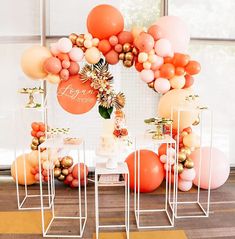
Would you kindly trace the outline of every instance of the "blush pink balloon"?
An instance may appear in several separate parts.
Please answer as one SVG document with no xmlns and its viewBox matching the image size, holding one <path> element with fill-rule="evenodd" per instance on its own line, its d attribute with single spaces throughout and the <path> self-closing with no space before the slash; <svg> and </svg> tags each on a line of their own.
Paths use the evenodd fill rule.
<svg viewBox="0 0 235 239">
<path fill-rule="evenodd" d="M 71 60 L 77 62 L 81 62 L 84 56 L 84 53 L 82 49 L 77 47 L 73 47 L 69 53 L 69 56 Z"/>
<path fill-rule="evenodd" d="M 70 67 L 68 69 L 70 75 L 74 75 L 78 74 L 79 70 L 80 70 L 80 66 L 75 62 L 70 62 Z"/>
<path fill-rule="evenodd" d="M 180 175 L 179 173 L 179 177 L 183 180 L 189 181 L 193 181 L 195 179 L 196 173 L 194 168 L 189 169 L 185 168 L 184 169 L 183 171 Z"/>
<path fill-rule="evenodd" d="M 154 45 L 154 38 L 149 34 L 145 32 L 141 32 L 139 36 L 135 39 L 134 44 L 141 52 L 145 52 L 148 53 L 153 49 Z"/>
<path fill-rule="evenodd" d="M 43 67 L 44 69 L 47 73 L 55 74 L 58 74 L 61 70 L 62 69 L 61 62 L 58 58 L 54 57 L 50 57 L 48 58 L 44 61 Z"/>
<path fill-rule="evenodd" d="M 192 187 L 193 184 L 192 181 L 188 181 L 180 179 L 178 181 L 178 186 L 179 190 L 183 191 L 186 192 L 184 191 L 189 191 Z"/>
<path fill-rule="evenodd" d="M 154 72 L 151 70 L 149 70 L 145 69 L 141 71 L 140 74 L 141 79 L 145 82 L 148 83 L 152 82 L 154 79 Z"/>
<path fill-rule="evenodd" d="M 51 51 L 52 55 L 57 56 L 60 52 L 58 48 L 58 47 L 57 43 L 52 43 L 50 46 L 50 53 Z"/>
<path fill-rule="evenodd" d="M 163 94 L 169 91 L 170 89 L 170 83 L 168 79 L 163 78 L 159 78 L 155 80 L 154 84 L 154 88 L 158 93 Z"/>
<path fill-rule="evenodd" d="M 160 39 L 161 38 L 163 38 L 163 35 L 161 27 L 160 27 L 156 25 L 153 25 L 149 27 L 148 32 L 154 39 L 156 41 Z"/>
<path fill-rule="evenodd" d="M 63 60 L 62 63 L 62 67 L 66 69 L 68 69 L 70 66 L 70 61 L 66 60 Z"/>
<path fill-rule="evenodd" d="M 114 46 L 118 44 L 118 37 L 116 36 L 111 36 L 109 39 L 109 41 L 110 45 Z"/>
<path fill-rule="evenodd" d="M 187 53 L 189 43 L 190 39 L 190 35 L 186 24 L 183 20 L 178 17 L 174 16 L 165 16 L 158 19 L 155 24 L 160 27 L 161 27 L 162 31 L 162 37 L 167 39 L 171 42 L 172 46 L 172 48 L 174 52 Z"/>
<path fill-rule="evenodd" d="M 161 38 L 163 39 L 158 40 L 155 44 L 155 51 L 157 55 L 163 57 L 172 56 L 173 54 L 171 44 L 169 40 L 167 39 Z"/>
<path fill-rule="evenodd" d="M 212 160 L 211 167 L 211 189 L 215 189 L 220 187 L 221 186 L 225 183 L 229 176 L 230 171 L 230 167 L 229 162 L 227 158 L 223 152 L 216 148 L 212 148 L 211 153 Z M 210 159 L 210 148 L 208 147 L 202 147 L 201 150 L 201 170 L 200 187 L 204 189 L 208 189 L 209 187 L 209 181 Z M 194 167 L 196 172 L 196 176 L 193 182 L 197 187 L 198 185 L 199 181 L 199 177 L 200 155 L 200 147 L 193 152 L 190 156 L 194 162 Z"/>
<path fill-rule="evenodd" d="M 158 69 L 163 65 L 164 61 L 163 57 L 162 57 L 155 55 L 155 59 L 154 63 L 151 64 L 151 69 L 153 70 L 157 70 Z"/>
<path fill-rule="evenodd" d="M 68 80 L 69 76 L 69 71 L 66 69 L 62 69 L 60 73 L 60 75 L 61 79 L 66 80 Z"/>
<path fill-rule="evenodd" d="M 59 40 L 57 44 L 58 50 L 63 53 L 67 53 L 71 51 L 72 47 L 72 42 L 67 38 L 64 37 L 60 39 Z"/>
</svg>

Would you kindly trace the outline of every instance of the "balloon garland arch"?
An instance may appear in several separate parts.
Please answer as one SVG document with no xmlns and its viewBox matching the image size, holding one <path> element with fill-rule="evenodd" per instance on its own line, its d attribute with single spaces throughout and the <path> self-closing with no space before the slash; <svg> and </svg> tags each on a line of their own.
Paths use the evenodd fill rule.
<svg viewBox="0 0 235 239">
<path fill-rule="evenodd" d="M 113 77 L 109 71 L 109 65 L 114 65 L 120 62 L 127 68 L 134 67 L 139 73 L 140 79 L 146 83 L 149 87 L 157 93 L 163 95 L 160 100 L 158 108 L 158 113 L 160 117 L 170 118 L 170 109 L 172 105 L 179 105 L 185 103 L 185 98 L 191 94 L 189 90 L 194 82 L 194 76 L 200 72 L 200 65 L 196 60 L 191 60 L 190 56 L 186 53 L 190 39 L 189 34 L 185 25 L 178 17 L 170 16 L 161 17 L 152 25 L 147 29 L 135 27 L 130 31 L 124 30 L 124 20 L 122 15 L 117 9 L 110 5 L 98 5 L 92 9 L 87 18 L 87 27 L 88 33 L 83 34 L 71 33 L 68 38 L 63 37 L 55 43 L 51 44 L 50 49 L 42 46 L 35 46 L 28 49 L 23 53 L 21 61 L 22 69 L 27 76 L 34 80 L 43 79 L 52 84 L 58 84 L 57 93 L 57 99 L 62 108 L 68 112 L 74 114 L 82 114 L 87 112 L 92 109 L 97 101 L 100 115 L 106 119 L 111 118 L 112 113 L 115 112 L 115 116 L 124 117 L 123 109 L 125 105 L 125 95 L 121 92 L 116 92 L 112 85 Z M 191 153 L 190 148 L 196 147 L 197 141 L 197 137 L 192 131 L 191 126 L 197 120 L 197 116 L 188 115 L 184 115 L 179 130 L 173 125 L 174 132 L 173 137 L 176 137 L 178 130 L 180 134 L 180 152 L 183 161 L 178 169 L 180 174 L 186 169 L 187 171 L 193 169 L 193 164 L 188 157 Z M 121 129 L 114 132 L 115 137 L 126 136 L 128 133 L 126 129 Z M 167 153 L 164 144 L 159 150 L 159 155 L 160 159 L 164 164 L 164 155 Z M 85 60 L 86 63 L 84 67 L 80 68 L 80 63 Z M 191 189 L 183 184 L 182 190 L 186 190 Z M 194 106 L 195 102 L 193 100 L 190 104 Z M 191 183 L 194 178 L 194 176 L 190 178 Z"/>
</svg>

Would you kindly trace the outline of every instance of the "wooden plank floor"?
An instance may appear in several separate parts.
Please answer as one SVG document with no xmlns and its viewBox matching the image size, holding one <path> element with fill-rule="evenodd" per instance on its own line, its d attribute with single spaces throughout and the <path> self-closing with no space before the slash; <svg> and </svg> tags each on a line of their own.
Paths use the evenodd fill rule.
<svg viewBox="0 0 235 239">
<path fill-rule="evenodd" d="M 233 171 L 225 185 L 217 190 L 213 190 L 211 194 L 211 214 L 209 218 L 189 219 L 177 219 L 175 229 L 184 229 L 189 239 L 210 238 L 222 238 L 235 239 L 235 171 Z M 121 212 L 124 205 L 123 197 L 124 189 L 116 187 L 118 188 L 104 188 L 100 193 L 100 207 L 102 220 L 102 223 L 122 223 L 124 214 Z M 77 200 L 77 191 L 68 188 L 62 184 L 57 184 L 56 193 L 56 213 L 62 215 L 68 214 L 73 215 L 78 213 Z M 17 210 L 16 199 L 15 184 L 10 178 L 0 177 L 0 211 L 12 211 Z M 88 189 L 88 219 L 84 236 L 85 239 L 91 239 L 95 229 L 94 193 L 94 186 L 92 182 L 89 182 Z M 146 209 L 147 208 L 160 207 L 164 204 L 161 203 L 164 198 L 164 190 L 163 187 L 150 194 L 146 194 L 142 195 L 142 201 L 141 206 Z M 8 239 L 12 238 L 23 239 L 38 239 L 43 237 L 39 235 L 0 235 L 0 238 Z M 131 194 L 131 202 L 130 225 L 131 230 L 135 231 L 137 230 L 134 217 L 133 208 L 133 194 Z M 151 215 L 141 218 L 141 223 L 154 223 L 154 220 L 159 220 L 160 216 Z M 62 222 L 59 225 L 55 225 L 55 230 L 67 230 L 68 222 Z M 185 195 L 188 197 L 181 200 L 187 200 L 195 198 L 195 190 L 192 190 Z M 182 212 L 187 213 L 195 209 L 190 205 L 189 207 L 183 209 Z M 30 190 L 32 194 L 38 192 L 37 186 L 32 186 Z M 164 216 L 158 222 L 162 223 L 165 219 Z M 202 201 L 206 199 L 205 195 L 202 196 Z M 40 202 L 29 202 L 36 204 Z"/>
</svg>

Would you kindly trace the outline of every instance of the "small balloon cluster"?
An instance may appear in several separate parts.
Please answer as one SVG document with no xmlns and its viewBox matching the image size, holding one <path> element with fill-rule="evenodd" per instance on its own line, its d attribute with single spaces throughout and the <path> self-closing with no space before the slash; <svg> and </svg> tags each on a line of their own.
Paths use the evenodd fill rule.
<svg viewBox="0 0 235 239">
<path fill-rule="evenodd" d="M 173 183 L 174 177 L 173 173 L 177 170 L 179 179 L 178 180 L 178 188 L 182 191 L 188 191 L 192 188 L 193 184 L 193 180 L 195 179 L 196 173 L 194 167 L 194 163 L 190 156 L 193 151 L 197 149 L 200 145 L 199 138 L 196 134 L 192 132 L 192 127 L 187 127 L 178 135 L 177 130 L 173 130 L 173 137 L 177 142 L 179 139 L 179 152 L 177 156 L 177 165 L 175 165 L 175 161 L 176 153 L 175 148 L 169 145 L 167 150 L 167 144 L 163 144 L 159 146 L 158 152 L 159 158 L 160 156 L 160 160 L 164 165 L 164 169 L 169 172 L 172 172 L 172 175 L 170 177 Z M 168 164 L 167 163 L 167 154 L 169 155 Z"/>
<path fill-rule="evenodd" d="M 31 145 L 31 149 L 34 150 L 38 150 L 39 145 L 43 143 L 46 139 L 45 132 L 46 128 L 45 130 L 45 124 L 42 122 L 33 122 L 31 125 L 32 130 L 31 132 L 31 136 L 33 136 L 32 142 Z"/>
<path fill-rule="evenodd" d="M 54 164 L 54 177 L 58 179 L 60 181 L 64 181 L 66 176 L 70 173 L 71 173 L 72 169 L 73 162 L 73 158 L 69 156 L 65 156 L 61 158 L 58 158 Z"/>
</svg>

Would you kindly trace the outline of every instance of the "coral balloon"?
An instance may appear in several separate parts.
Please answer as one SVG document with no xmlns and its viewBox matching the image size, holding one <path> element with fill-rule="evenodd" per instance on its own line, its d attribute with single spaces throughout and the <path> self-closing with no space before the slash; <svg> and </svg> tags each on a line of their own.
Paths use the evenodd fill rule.
<svg viewBox="0 0 235 239">
<path fill-rule="evenodd" d="M 46 80 L 50 83 L 54 84 L 58 84 L 60 82 L 60 78 L 59 75 L 49 74 L 48 74 L 46 78 Z"/>
<path fill-rule="evenodd" d="M 161 27 L 160 27 L 156 25 L 153 25 L 149 27 L 147 32 L 153 37 L 155 41 L 160 40 L 158 39 L 163 38 L 162 30 Z"/>
<path fill-rule="evenodd" d="M 72 43 L 69 38 L 64 37 L 60 39 L 59 38 L 57 45 L 58 50 L 63 53 L 67 53 L 71 51 L 73 45 L 72 44 Z"/>
<path fill-rule="evenodd" d="M 58 58 L 54 57 L 50 57 L 51 58 L 47 58 L 45 61 L 43 66 L 45 71 L 48 73 L 55 74 L 57 74 L 61 71 L 62 67 L 61 62 Z"/>
<path fill-rule="evenodd" d="M 201 150 L 201 165 L 202 169 L 201 171 L 201 175 L 199 175 L 200 167 L 200 149 L 196 149 L 190 156 L 192 159 L 194 163 L 194 167 L 196 172 L 196 176 L 193 182 L 197 187 L 199 183 L 199 176 L 201 176 L 200 179 L 200 187 L 204 189 L 208 189 L 209 188 L 209 184 L 210 156 L 210 152 L 211 152 L 212 163 L 211 164 L 211 184 L 210 188 L 213 189 L 219 188 L 221 186 L 225 183 L 229 176 L 230 171 L 230 167 L 228 159 L 226 157 L 223 152 L 216 148 L 212 148 L 212 150 L 210 150 L 210 147 L 202 147 Z"/>
<path fill-rule="evenodd" d="M 161 184 L 164 178 L 164 170 L 163 165 L 160 161 L 158 155 L 153 152 L 149 150 L 140 150 L 140 183 L 139 188 L 140 186 L 140 192 L 151 192 L 158 188 Z M 134 184 L 135 164 L 135 153 L 137 152 L 133 152 L 127 157 L 125 161 L 127 164 L 129 169 L 130 175 L 130 188 L 133 190 L 135 186 Z M 137 174 L 137 169 L 136 167 L 136 176 Z"/>
<path fill-rule="evenodd" d="M 68 61 L 70 61 L 69 55 L 65 53 L 59 53 L 57 56 L 57 57 L 61 62 L 65 60 Z"/>
<path fill-rule="evenodd" d="M 201 69 L 201 68 L 200 64 L 196 61 L 188 61 L 190 62 L 186 65 L 185 70 L 189 75 L 194 75 L 199 73 Z"/>
<path fill-rule="evenodd" d="M 123 31 L 119 33 L 118 36 L 118 43 L 124 45 L 122 44 L 128 43 L 132 44 L 134 40 L 134 38 L 132 34 L 130 34 L 132 33 L 127 31 Z"/>
<path fill-rule="evenodd" d="M 161 77 L 165 78 L 170 79 L 173 77 L 174 77 L 175 73 L 175 69 L 174 65 L 170 63 L 165 63 L 167 64 L 163 64 L 160 68 L 160 73 Z"/>
<path fill-rule="evenodd" d="M 90 47 L 92 48 L 87 49 L 85 53 L 85 57 L 86 61 L 90 64 L 94 64 L 98 63 L 101 57 L 100 51 L 95 47 Z"/>
<path fill-rule="evenodd" d="M 144 52 L 148 53 L 153 49 L 154 45 L 154 39 L 150 34 L 143 32 L 135 39 L 134 43 L 137 48 L 142 52 Z"/>
<path fill-rule="evenodd" d="M 192 181 L 182 180 L 184 179 L 179 179 L 178 182 L 178 186 L 179 190 L 184 191 L 184 192 L 188 191 L 192 188 L 193 184 Z"/>
<path fill-rule="evenodd" d="M 111 50 L 111 45 L 109 41 L 107 40 L 101 40 L 98 45 L 98 49 L 105 55 L 107 53 Z"/>
<path fill-rule="evenodd" d="M 83 57 L 84 57 L 84 53 L 81 48 L 75 47 L 73 47 L 69 53 L 69 56 L 72 61 L 78 62 L 82 61 Z"/>
<path fill-rule="evenodd" d="M 61 65 L 62 63 L 62 68 L 68 69 L 70 66 L 70 61 L 69 61 L 66 60 L 62 61 Z"/>
<path fill-rule="evenodd" d="M 74 75 L 78 74 L 78 73 L 80 69 L 79 63 L 78 65 L 76 62 L 70 62 L 70 65 L 68 69 L 70 75 Z"/>
<path fill-rule="evenodd" d="M 183 67 L 176 67 L 175 70 L 175 75 L 180 76 L 184 75 L 185 73 L 185 71 Z"/>
<path fill-rule="evenodd" d="M 166 57 L 164 57 L 164 63 L 172 63 L 173 62 L 173 58 L 168 56 Z"/>
<path fill-rule="evenodd" d="M 185 136 L 184 136 L 183 140 L 183 144 L 188 147 L 190 148 L 192 147 L 196 148 L 200 147 L 200 137 L 194 133 L 193 132 L 189 134 Z"/>
<path fill-rule="evenodd" d="M 82 163 L 78 164 L 80 165 L 77 164 L 73 166 L 72 173 L 73 178 L 78 179 L 79 175 L 79 169 L 80 171 L 80 180 L 84 180 L 84 175 L 85 173 L 87 177 L 88 173 L 88 169 L 87 166 Z"/>
<path fill-rule="evenodd" d="M 65 69 L 62 69 L 60 73 L 60 75 L 61 79 L 66 80 L 70 79 L 69 78 L 69 70 Z"/>
<path fill-rule="evenodd" d="M 119 56 L 117 52 L 113 50 L 112 50 L 108 52 L 105 56 L 106 61 L 110 64 L 113 65 L 118 63 L 119 61 Z"/>
<path fill-rule="evenodd" d="M 184 88 L 188 88 L 193 85 L 194 81 L 194 78 L 190 75 L 186 74 L 185 77 L 185 83 Z"/>
<path fill-rule="evenodd" d="M 186 97 L 193 94 L 187 90 L 183 89 L 173 89 L 161 97 L 158 106 L 158 115 L 161 117 L 167 118 L 171 118 L 171 109 L 174 107 L 175 111 L 173 115 L 173 128 L 177 130 L 178 121 L 178 115 L 176 109 L 177 107 L 181 107 L 190 108 L 196 109 L 199 103 L 196 100 L 192 101 L 186 101 Z M 178 130 L 182 131 L 183 129 L 191 126 L 193 122 L 197 119 L 198 115 L 198 113 L 195 109 L 195 111 L 184 111 L 180 113 L 180 126 L 179 124 L 180 129 L 178 129 Z"/>
<path fill-rule="evenodd" d="M 173 63 L 175 66 L 184 67 L 189 63 L 190 59 L 189 55 L 187 55 L 179 53 L 175 53 L 173 59 Z"/>
<path fill-rule="evenodd" d="M 158 93 L 163 94 L 170 90 L 170 84 L 168 79 L 163 78 L 159 78 L 155 80 L 154 84 L 154 88 Z"/>
<path fill-rule="evenodd" d="M 121 53 L 122 51 L 122 45 L 121 44 L 117 44 L 117 46 L 116 44 L 114 48 L 116 52 Z"/>
<path fill-rule="evenodd" d="M 34 80 L 41 79 L 47 76 L 47 72 L 44 71 L 44 67 L 43 66 L 46 59 L 52 56 L 50 52 L 46 47 L 40 46 L 34 46 L 29 48 L 24 51 L 21 57 L 21 67 L 24 73 L 30 78 Z"/>
<path fill-rule="evenodd" d="M 103 4 L 97 6 L 92 9 L 87 18 L 87 26 L 88 32 L 92 34 L 92 36 L 97 38 L 101 40 L 103 39 L 107 39 L 112 36 L 118 34 L 123 30 L 124 26 L 124 20 L 122 15 L 119 10 L 114 7 L 110 5 Z"/>
<path fill-rule="evenodd" d="M 173 89 L 180 89 L 184 87 L 185 83 L 185 77 L 183 76 L 174 76 L 174 77 L 170 79 L 170 84 Z"/>
<path fill-rule="evenodd" d="M 143 69 L 143 64 L 137 61 L 135 63 L 135 67 L 138 72 L 141 72 L 144 68 Z"/>
<path fill-rule="evenodd" d="M 165 16 L 158 19 L 155 24 L 162 28 L 162 37 L 168 39 L 171 43 L 173 51 L 183 53 L 187 52 L 188 47 L 190 39 L 190 35 L 186 25 L 179 17 L 173 16 Z"/>
<path fill-rule="evenodd" d="M 151 70 L 144 69 L 144 71 L 143 69 L 140 73 L 140 76 L 143 81 L 147 83 L 152 82 L 154 79 L 154 72 Z"/>
<path fill-rule="evenodd" d="M 14 162 L 12 163 L 11 170 L 11 174 L 14 180 L 16 180 L 16 170 L 15 163 L 17 163 L 17 164 L 18 184 L 23 185 L 28 184 L 26 185 L 31 185 L 35 183 L 36 183 L 35 177 L 34 176 L 31 172 L 32 167 L 33 168 L 32 164 L 30 164 L 30 154 L 24 154 L 19 156 L 18 156 Z M 26 180 L 25 182 L 24 171 L 24 166 L 25 164 L 25 170 Z M 25 159 L 25 163 L 24 165 L 24 161 Z"/>
<path fill-rule="evenodd" d="M 173 53 L 172 50 L 171 44 L 169 40 L 167 39 L 161 38 L 163 39 L 159 39 L 155 44 L 154 48 L 157 55 L 163 57 L 172 56 Z"/>
</svg>

